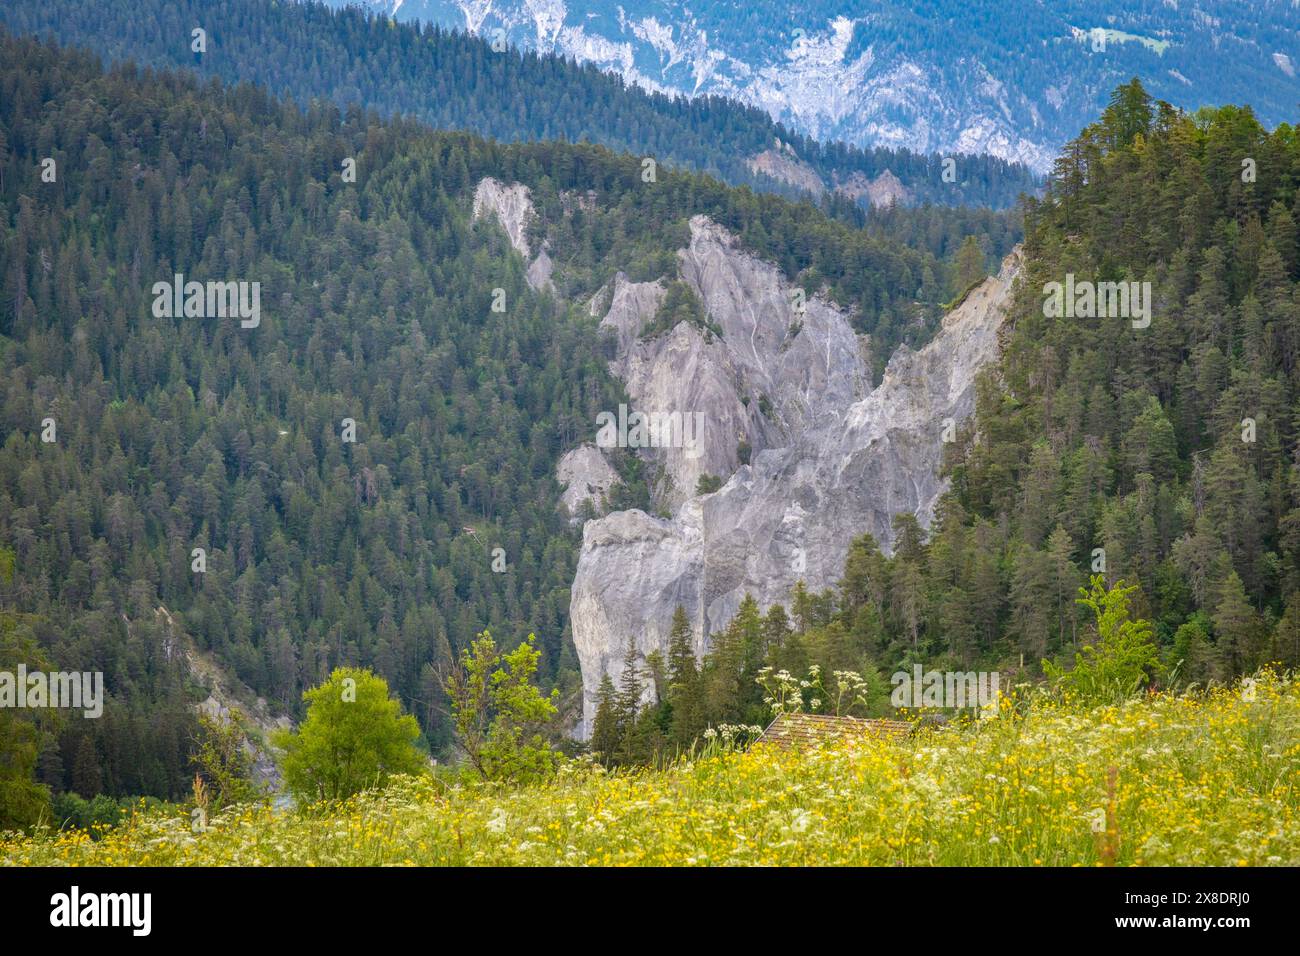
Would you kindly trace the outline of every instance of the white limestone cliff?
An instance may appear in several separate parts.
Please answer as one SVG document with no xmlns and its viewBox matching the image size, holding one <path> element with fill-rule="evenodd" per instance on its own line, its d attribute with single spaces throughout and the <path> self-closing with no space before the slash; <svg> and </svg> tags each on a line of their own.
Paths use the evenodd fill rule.
<svg viewBox="0 0 1300 956">
<path fill-rule="evenodd" d="M 571 599 L 571 624 L 585 684 L 583 734 L 589 733 L 597 688 L 606 672 L 617 678 L 629 637 L 642 655 L 666 650 L 672 612 L 680 603 L 692 621 L 697 653 L 706 651 L 708 635 L 724 627 L 747 592 L 763 607 L 785 602 L 799 578 L 818 591 L 838 583 L 852 538 L 869 531 L 887 551 L 892 546 L 892 516 L 911 512 L 927 527 L 944 484 L 938 476 L 945 426 L 973 413 L 975 375 L 998 356 L 998 331 L 1020 261 L 1018 251 L 945 318 L 940 333 L 920 351 L 899 347 L 877 388 L 867 392 L 867 367 L 847 316 L 831 303 L 810 298 L 797 335 L 790 335 L 789 287 L 776 269 L 740 249 L 724 229 L 698 216 L 691 223 L 691 246 L 680 253 L 682 273 L 724 335 L 707 344 L 698 329 L 684 324 L 647 342 L 631 330 L 652 316 L 658 299 L 643 286 L 616 280 L 605 325 L 614 329 L 622 347 L 614 364 L 639 408 L 706 409 L 705 469 L 728 479 L 722 488 L 707 495 L 682 494 L 692 472 L 671 449 L 654 453 L 672 476 L 677 491 L 663 500 L 675 510 L 668 520 L 631 509 L 587 522 Z M 753 449 L 750 465 L 739 465 L 732 453 L 738 431 L 745 430 Z M 772 410 L 769 417 L 740 398 L 764 394 Z"/>
<path fill-rule="evenodd" d="M 507 185 L 491 177 L 486 177 L 478 183 L 474 194 L 472 215 L 475 221 L 489 215 L 496 220 L 505 232 L 512 247 L 516 249 L 527 264 L 526 279 L 533 290 L 553 289 L 551 277 L 553 265 L 544 243 L 535 258 L 531 252 L 527 229 L 536 215 L 528 187 L 519 183 Z"/>
</svg>

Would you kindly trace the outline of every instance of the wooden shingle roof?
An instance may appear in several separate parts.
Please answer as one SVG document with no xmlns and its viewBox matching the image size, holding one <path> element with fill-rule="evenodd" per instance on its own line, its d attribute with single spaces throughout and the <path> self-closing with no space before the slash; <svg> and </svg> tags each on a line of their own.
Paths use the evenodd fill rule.
<svg viewBox="0 0 1300 956">
<path fill-rule="evenodd" d="M 847 734 L 905 738 L 912 732 L 912 725 L 905 721 L 886 719 L 865 719 L 801 713 L 786 713 L 775 718 L 754 744 L 773 744 L 782 748 L 803 747 L 833 739 Z"/>
</svg>

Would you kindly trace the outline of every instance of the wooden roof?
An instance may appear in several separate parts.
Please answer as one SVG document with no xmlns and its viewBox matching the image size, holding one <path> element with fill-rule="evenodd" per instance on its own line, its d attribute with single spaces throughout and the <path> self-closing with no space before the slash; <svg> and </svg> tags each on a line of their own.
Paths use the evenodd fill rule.
<svg viewBox="0 0 1300 956">
<path fill-rule="evenodd" d="M 754 744 L 773 744 L 782 748 L 801 747 L 827 741 L 846 734 L 880 736 L 894 738 L 906 738 L 912 731 L 912 725 L 905 721 L 886 719 L 865 719 L 801 713 L 786 713 L 775 718 Z"/>
</svg>

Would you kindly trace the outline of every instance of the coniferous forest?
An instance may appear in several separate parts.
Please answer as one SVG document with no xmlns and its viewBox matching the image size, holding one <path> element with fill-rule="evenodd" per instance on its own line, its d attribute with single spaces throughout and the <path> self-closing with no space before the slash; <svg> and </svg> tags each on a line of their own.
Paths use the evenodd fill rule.
<svg viewBox="0 0 1300 956">
<path fill-rule="evenodd" d="M 0 865 L 658 865 L 1231 866 L 1300 864 L 1300 134 L 1292 124 L 1266 129 L 1246 104 L 1176 110 L 1135 77 L 1066 145 L 1045 185 L 1019 166 L 964 156 L 961 193 L 944 193 L 939 157 L 813 142 L 730 100 L 653 96 L 593 69 L 359 11 L 268 0 L 15 2 L 0 10 Z M 599 415 L 645 402 L 647 379 L 738 417 L 730 473 L 698 473 L 675 499 L 668 451 L 593 444 Z M 734 504 L 743 491 L 785 516 L 770 548 L 812 540 L 817 508 L 838 521 L 846 489 L 878 504 L 880 538 L 853 522 L 816 587 L 801 549 L 775 603 L 718 583 L 737 568 L 765 567 L 733 525 L 768 520 Z M 873 209 L 842 195 L 813 196 L 752 174 L 745 161 L 775 138 L 791 143 L 820 175 L 896 173 L 918 201 Z M 9 697 L 17 669 L 101 675 L 104 707 L 94 718 Z M 900 703 L 890 685 L 926 672 L 1002 675 L 992 705 Z M 612 637 L 625 621 L 578 585 L 620 566 L 672 626 Z M 917 506 L 864 460 L 906 462 L 927 441 L 939 466 L 910 476 Z M 239 305 L 255 279 L 255 313 L 212 312 L 226 282 Z M 818 406 L 835 373 L 854 377 L 843 407 Z M 186 53 L 192 20 L 212 24 L 211 47 Z M 873 414 L 898 414 L 859 447 Z M 823 478 L 819 451 L 850 478 Z"/>
<path fill-rule="evenodd" d="M 1006 209 L 1040 184 L 1028 168 L 986 155 L 956 155 L 955 180 L 944 181 L 942 158 L 889 148 L 864 149 L 821 143 L 784 128 L 761 111 L 715 95 L 695 99 L 642 92 L 592 66 L 579 66 L 561 57 L 493 48 L 488 41 L 454 31 L 397 22 L 350 7 L 335 11 L 318 3 L 279 3 L 263 0 L 62 0 L 55 6 L 35 0 L 8 0 L 0 16 L 13 30 L 90 48 L 112 60 L 126 59 L 158 67 L 189 67 L 224 80 L 254 82 L 277 95 L 346 105 L 359 102 L 383 114 L 405 114 L 439 128 L 465 129 L 501 141 L 544 140 L 586 141 L 700 171 L 733 183 L 798 196 L 798 188 L 752 171 L 746 161 L 779 142 L 787 144 L 827 183 L 846 179 L 857 173 L 874 178 L 889 169 L 922 202 Z M 215 52 L 198 57 L 168 38 L 187 35 L 195 23 L 209 23 Z"/>
<path fill-rule="evenodd" d="M 639 160 L 592 146 L 551 143 L 509 146 L 322 104 L 305 111 L 249 87 L 216 88 L 180 74 L 121 67 L 104 72 L 95 59 L 7 36 L 3 104 L 5 231 L 3 542 L 18 558 L 6 605 L 37 616 L 33 628 L 61 667 L 104 667 L 109 693 L 132 703 L 66 734 L 41 759 L 44 780 L 79 793 L 179 795 L 188 785 L 189 716 L 185 669 L 170 642 L 191 639 L 277 708 L 293 711 L 302 692 L 344 661 L 375 668 L 416 712 L 435 752 L 450 742 L 435 671 L 486 626 L 505 636 L 539 635 L 543 680 L 568 689 L 577 673 L 565 627 L 577 534 L 555 508 L 554 463 L 618 397 L 590 317 L 530 290 L 501 236 L 469 222 L 473 186 L 486 174 L 530 184 L 542 213 L 556 222 L 556 254 L 579 291 L 593 292 L 618 269 L 658 276 L 688 216 L 707 211 L 807 282 L 826 283 L 883 342 L 924 335 L 946 293 L 949 266 L 929 254 L 830 219 L 811 205 L 725 186 L 695 173 L 665 172 L 658 190 L 642 190 Z M 184 276 L 260 275 L 265 319 L 257 329 L 152 316 L 152 284 Z M 559 192 L 596 190 L 599 209 L 565 220 Z M 493 574 L 489 554 L 502 546 L 520 574 Z M 492 321 L 492 289 L 505 288 L 510 321 Z M 356 421 L 356 445 L 339 443 L 344 418 Z M 928 308 L 913 300 L 922 280 L 935 290 Z M 191 572 L 193 548 L 206 550 L 207 572 Z M 357 183 L 343 183 L 343 159 L 356 158 Z M 42 442 L 42 421 L 55 419 L 57 442 Z M 41 183 L 43 156 L 64 174 Z"/>
<path fill-rule="evenodd" d="M 1300 667 L 1300 310 L 1300 140 L 1289 126 L 1268 134 L 1248 110 L 1231 107 L 1186 115 L 1151 100 L 1137 81 L 1118 89 L 1104 115 L 1064 149 L 1045 199 L 1027 208 L 1026 277 L 1008 318 L 1002 363 L 981 382 L 976 415 L 949 450 L 945 468 L 953 483 L 927 536 L 911 515 L 896 516 L 894 552 L 887 558 L 868 535 L 853 544 L 839 591 L 817 595 L 797 587 L 789 608 L 745 603 L 697 667 L 683 617 L 674 630 L 676 653 L 643 669 L 638 681 L 664 686 L 660 705 L 643 711 L 637 687 L 607 687 L 604 752 L 616 761 L 636 763 L 694 740 L 708 725 L 762 722 L 769 690 L 756 681 L 764 667 L 802 676 L 813 665 L 826 675 L 850 669 L 870 679 L 858 711 L 888 713 L 888 673 L 917 663 L 963 670 L 980 665 L 1027 678 L 1044 658 L 1065 666 L 1087 640 L 1088 613 L 1074 598 L 1092 573 L 1140 587 L 1135 610 L 1151 621 L 1160 659 L 1149 675 L 1163 686 L 1221 684 L 1271 663 Z M 1045 319 L 1042 289 L 1067 274 L 1152 283 L 1155 305 L 1149 328 L 1136 328 L 1126 319 Z"/>
</svg>

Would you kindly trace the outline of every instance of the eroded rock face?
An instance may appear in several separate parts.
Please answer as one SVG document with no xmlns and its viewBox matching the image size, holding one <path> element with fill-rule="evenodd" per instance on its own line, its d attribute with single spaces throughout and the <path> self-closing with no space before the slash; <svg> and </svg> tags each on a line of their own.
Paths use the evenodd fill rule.
<svg viewBox="0 0 1300 956">
<path fill-rule="evenodd" d="M 486 216 L 494 217 L 506 233 L 510 243 L 528 264 L 526 275 L 527 282 L 533 290 L 554 289 L 550 278 L 553 266 L 545 246 L 533 258 L 527 233 L 530 224 L 536 214 L 528 187 L 519 183 L 508 185 L 488 176 L 477 184 L 473 202 L 473 218 L 477 220 Z"/>
<path fill-rule="evenodd" d="M 640 334 L 654 317 L 665 293 L 662 282 L 632 283 L 620 274 L 614 281 L 609 308 L 601 324 L 617 338 L 618 354 L 610 369 L 623 380 L 636 410 L 662 417 L 691 418 L 699 427 L 694 444 L 646 449 L 644 456 L 663 472 L 654 489 L 656 505 L 675 509 L 693 494 L 703 474 L 725 479 L 739 467 L 743 456 L 786 445 L 813 422 L 833 421 L 870 387 L 865 345 L 853 331 L 847 314 L 831 303 L 792 287 L 777 268 L 743 251 L 727 230 L 700 215 L 690 222 L 691 244 L 678 252 L 681 277 L 699 299 L 711 323 L 722 331 L 720 336 L 687 322 L 650 338 Z"/>
<path fill-rule="evenodd" d="M 566 453 L 558 463 L 556 474 L 558 483 L 565 489 L 561 497 L 561 504 L 570 516 L 577 516 L 584 502 L 590 501 L 599 511 L 610 490 L 619 480 L 619 476 L 598 448 L 590 444 L 585 444 Z"/>
<path fill-rule="evenodd" d="M 747 592 L 764 608 L 785 600 L 799 578 L 818 591 L 838 583 L 851 539 L 867 531 L 890 550 L 893 515 L 912 512 L 927 527 L 944 486 L 938 476 L 945 424 L 959 422 L 973 412 L 975 373 L 996 358 L 998 328 L 1020 260 L 1016 252 L 947 317 L 938 336 L 921 350 L 898 349 L 877 388 L 865 395 L 866 371 L 847 318 L 830 304 L 809 302 L 803 329 L 792 340 L 780 334 L 782 281 L 775 269 L 740 251 L 718 226 L 700 218 L 692 222 L 692 247 L 683 253 L 682 271 L 725 334 L 711 346 L 690 338 L 696 331 L 680 326 L 660 342 L 635 342 L 625 360 L 629 393 L 669 404 L 707 403 L 722 433 L 710 439 L 720 454 L 732 438 L 725 429 L 747 425 L 756 437 L 751 464 L 734 468 L 723 488 L 709 495 L 684 497 L 668 521 L 637 511 L 619 512 L 587 523 L 571 599 L 571 621 L 584 681 L 584 735 L 589 733 L 598 685 L 606 672 L 617 678 L 629 637 L 642 655 L 666 649 L 673 610 L 680 603 L 692 621 L 697 652 L 705 652 L 708 635 L 724 627 Z M 751 406 L 737 413 L 726 405 L 733 397 L 763 389 L 776 412 L 771 420 L 757 421 Z"/>
<path fill-rule="evenodd" d="M 788 145 L 761 152 L 748 160 L 747 165 L 751 172 L 763 174 L 819 197 L 827 191 L 827 184 L 810 165 L 797 157 Z M 886 169 L 872 179 L 857 170 L 845 177 L 835 173 L 833 190 L 857 201 L 866 199 L 871 206 L 878 208 L 910 203 L 912 199 L 911 193 L 897 176 L 890 170 Z"/>
<path fill-rule="evenodd" d="M 870 179 L 860 172 L 856 172 L 837 181 L 835 191 L 843 194 L 855 200 L 867 199 L 871 206 L 878 208 L 910 203 L 912 198 L 911 193 L 891 170 L 886 169 L 874 179 Z"/>
<path fill-rule="evenodd" d="M 747 166 L 753 173 L 760 173 L 819 196 L 825 191 L 825 183 L 812 167 L 798 158 L 789 147 L 765 150 L 747 160 Z"/>
<path fill-rule="evenodd" d="M 867 193 L 870 204 L 877 208 L 883 208 L 899 204 L 905 204 L 911 202 L 911 193 L 895 175 L 889 170 L 885 170 L 867 185 Z"/>
<path fill-rule="evenodd" d="M 746 252 L 727 230 L 702 215 L 691 219 L 689 246 L 678 251 L 679 275 L 702 305 L 707 325 L 685 322 L 655 333 L 653 324 L 669 290 L 667 281 L 633 282 L 621 273 L 588 304 L 615 343 L 611 371 L 623 380 L 633 410 L 665 420 L 698 420 L 698 428 L 675 432 L 680 441 L 641 447 L 637 452 L 652 469 L 654 505 L 667 519 L 633 509 L 587 521 L 571 599 L 571 621 L 584 681 L 584 715 L 578 734 L 589 734 L 598 685 L 606 672 L 616 677 L 630 638 L 641 656 L 666 649 L 672 613 L 681 604 L 692 622 L 697 654 L 706 652 L 708 637 L 726 625 L 747 592 L 763 607 L 786 600 L 800 578 L 817 591 L 838 583 L 851 539 L 867 531 L 889 550 L 893 515 L 912 512 L 927 526 L 943 487 L 937 475 L 945 426 L 971 414 L 976 372 L 997 356 L 997 331 L 1019 258 L 1009 257 L 999 277 L 986 280 L 947 318 L 938 337 L 922 350 L 898 349 L 877 389 L 871 391 L 867 339 L 854 333 L 849 316 L 835 304 L 790 285 L 778 268 Z M 475 216 L 494 216 L 529 266 L 529 282 L 549 285 L 551 264 L 545 248 L 531 258 L 526 229 L 534 212 L 527 188 L 485 179 L 475 192 Z M 586 501 L 601 502 L 619 478 L 596 441 L 599 423 L 592 422 L 592 440 L 566 454 L 556 469 L 566 510 L 575 515 Z M 726 481 L 715 493 L 695 494 L 703 474 Z"/>
<path fill-rule="evenodd" d="M 494 216 L 505 231 L 511 244 L 526 261 L 532 259 L 527 232 L 528 225 L 535 213 L 528 187 L 519 183 L 507 185 L 491 177 L 481 179 L 476 188 L 473 203 L 473 217 L 476 221 L 486 215 Z"/>
</svg>

